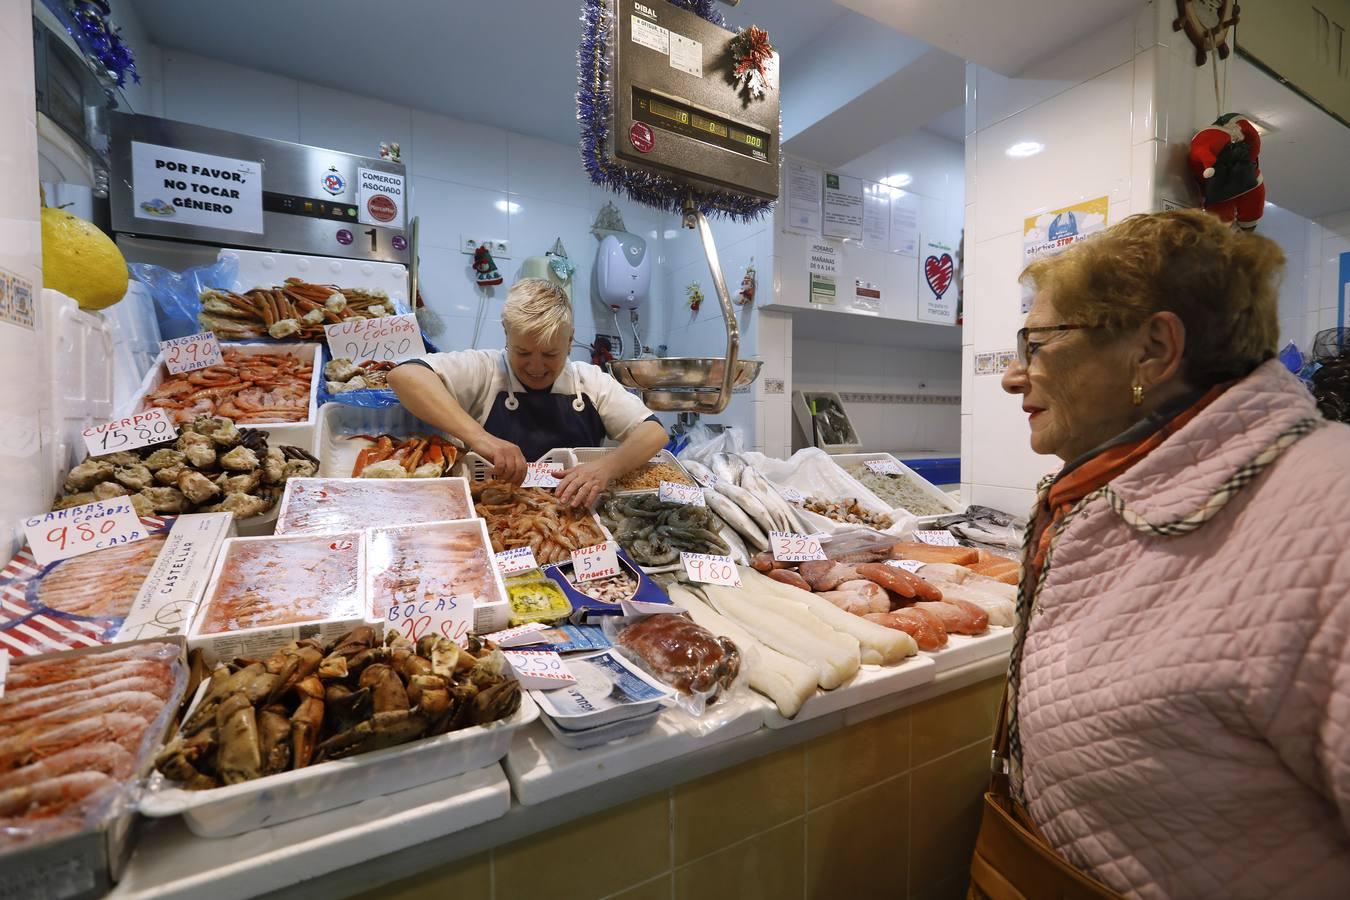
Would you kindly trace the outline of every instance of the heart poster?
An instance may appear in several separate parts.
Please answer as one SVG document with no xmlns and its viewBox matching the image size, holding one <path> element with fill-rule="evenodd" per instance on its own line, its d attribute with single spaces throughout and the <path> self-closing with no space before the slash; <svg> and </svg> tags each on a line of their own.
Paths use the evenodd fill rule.
<svg viewBox="0 0 1350 900">
<path fill-rule="evenodd" d="M 957 300 L 955 252 L 948 244 L 926 239 L 920 246 L 918 281 L 918 320 L 943 324 L 955 324 Z"/>
</svg>

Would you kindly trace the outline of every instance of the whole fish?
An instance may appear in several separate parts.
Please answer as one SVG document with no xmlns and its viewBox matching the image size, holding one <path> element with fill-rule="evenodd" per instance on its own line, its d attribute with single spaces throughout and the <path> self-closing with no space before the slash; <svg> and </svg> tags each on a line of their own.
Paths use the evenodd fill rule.
<svg viewBox="0 0 1350 900">
<path fill-rule="evenodd" d="M 712 487 L 716 477 L 712 470 L 703 464 L 695 460 L 682 458 L 679 461 L 686 471 L 691 475 L 704 487 Z"/>
<path fill-rule="evenodd" d="M 730 528 L 742 535 L 754 549 L 762 551 L 769 549 L 768 537 L 741 508 L 737 503 L 715 490 L 705 491 L 706 503 Z"/>
<path fill-rule="evenodd" d="M 745 462 L 738 455 L 729 453 L 717 453 L 712 457 L 711 464 L 712 469 L 719 479 L 731 482 L 734 485 L 739 485 L 741 476 L 746 466 Z"/>
<path fill-rule="evenodd" d="M 725 495 L 738 505 L 761 528 L 765 531 L 776 530 L 773 520 L 762 502 L 752 493 L 728 481 L 719 480 L 716 491 Z"/>
<path fill-rule="evenodd" d="M 766 508 L 779 526 L 778 530 L 801 533 L 801 524 L 792 507 L 782 496 L 774 485 L 761 473 L 755 468 L 748 466 L 742 476 L 741 486 L 755 494 L 764 504 Z"/>
</svg>

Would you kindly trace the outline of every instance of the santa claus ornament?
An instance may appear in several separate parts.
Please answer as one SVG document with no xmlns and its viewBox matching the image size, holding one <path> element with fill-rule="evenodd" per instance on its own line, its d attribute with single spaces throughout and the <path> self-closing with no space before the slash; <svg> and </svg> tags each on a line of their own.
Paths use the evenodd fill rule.
<svg viewBox="0 0 1350 900">
<path fill-rule="evenodd" d="M 503 279 L 486 245 L 481 245 L 474 251 L 472 267 L 474 271 L 477 285 L 482 287 L 499 285 L 503 283 Z"/>
<path fill-rule="evenodd" d="M 1227 113 L 1196 134 L 1190 143 L 1189 166 L 1203 194 L 1203 208 L 1226 222 L 1248 231 L 1255 228 L 1264 211 L 1265 188 L 1259 166 L 1260 136 L 1254 125 L 1247 119 L 1235 113 Z"/>
</svg>

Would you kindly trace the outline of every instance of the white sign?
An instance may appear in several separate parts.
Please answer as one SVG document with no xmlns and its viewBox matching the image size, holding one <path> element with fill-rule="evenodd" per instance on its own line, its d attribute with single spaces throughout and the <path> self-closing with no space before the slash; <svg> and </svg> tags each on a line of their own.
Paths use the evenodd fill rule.
<svg viewBox="0 0 1350 900">
<path fill-rule="evenodd" d="M 737 567 L 729 556 L 699 553 L 681 552 L 681 561 L 690 580 L 695 582 L 739 588 L 742 584 Z"/>
<path fill-rule="evenodd" d="M 177 429 L 163 408 L 153 409 L 101 425 L 86 428 L 82 433 L 89 455 L 96 457 L 119 451 L 130 450 L 174 439 L 178 434 Z"/>
<path fill-rule="evenodd" d="M 812 243 L 808 260 L 808 269 L 809 273 L 833 276 L 837 274 L 838 262 L 838 252 L 836 247 L 826 242 L 817 241 Z"/>
<path fill-rule="evenodd" d="M 956 283 L 955 254 L 948 245 L 929 240 L 924 242 L 919 267 L 918 308 L 917 313 L 919 321 L 947 324 L 955 324 L 958 290 Z"/>
<path fill-rule="evenodd" d="M 409 640 L 415 642 L 424 636 L 438 634 L 463 646 L 469 633 L 473 630 L 475 605 L 472 597 L 442 595 L 440 588 L 448 588 L 450 583 L 439 584 L 440 579 L 428 578 L 419 593 L 421 598 L 408 599 L 390 604 L 385 619 L 386 628 L 397 631 Z"/>
<path fill-rule="evenodd" d="M 877 474 L 884 475 L 902 475 L 903 471 L 896 460 L 888 457 L 888 458 L 864 460 L 864 464 L 868 469 Z"/>
<path fill-rule="evenodd" d="M 169 374 L 178 374 L 200 370 L 223 362 L 221 351 L 217 337 L 213 332 L 204 332 L 158 342 Z"/>
<path fill-rule="evenodd" d="M 791 162 L 786 167 L 785 183 L 787 196 L 787 217 L 784 224 L 788 229 L 819 235 L 822 223 L 822 187 L 823 173 L 821 169 L 808 166 L 801 163 Z"/>
<path fill-rule="evenodd" d="M 324 326 L 329 349 L 333 357 L 361 361 L 373 360 L 398 362 L 426 355 L 426 348 L 414 313 L 369 319 L 355 318 Z"/>
<path fill-rule="evenodd" d="M 945 546 L 956 547 L 960 546 L 956 538 L 947 531 L 941 530 L 931 530 L 927 531 L 915 531 L 915 538 L 919 541 L 923 543 L 935 546 Z"/>
<path fill-rule="evenodd" d="M 548 630 L 550 627 L 540 622 L 531 622 L 522 625 L 488 634 L 484 637 L 503 649 L 524 646 L 546 642 L 540 633 Z"/>
<path fill-rule="evenodd" d="M 773 557 L 777 562 L 799 562 L 826 559 L 817 537 L 788 532 L 770 531 L 769 536 Z"/>
<path fill-rule="evenodd" d="M 863 237 L 864 212 L 862 183 L 861 179 L 834 173 L 826 172 L 824 176 L 823 207 L 823 234 L 857 240 Z"/>
<path fill-rule="evenodd" d="M 706 502 L 703 488 L 684 484 L 662 481 L 659 486 L 658 499 L 662 502 L 672 502 L 687 505 L 706 506 Z"/>
<path fill-rule="evenodd" d="M 571 555 L 573 566 L 573 573 L 577 582 L 590 581 L 614 576 L 620 573 L 616 550 L 617 545 L 612 540 L 600 544 L 574 551 Z"/>
<path fill-rule="evenodd" d="M 914 256 L 918 255 L 920 197 L 910 192 L 902 191 L 893 191 L 890 200 L 890 250 L 901 255 Z"/>
<path fill-rule="evenodd" d="M 224 157 L 132 141 L 133 214 L 137 218 L 257 234 L 263 233 L 262 187 L 262 162 Z"/>
<path fill-rule="evenodd" d="M 876 283 L 855 279 L 855 294 L 853 302 L 853 309 L 858 312 L 874 315 L 880 315 L 882 306 L 882 297 L 880 285 Z"/>
<path fill-rule="evenodd" d="M 529 690 L 549 690 L 576 684 L 577 680 L 570 672 L 558 653 L 551 650 L 502 650 L 503 654 L 511 666 L 522 689 Z"/>
<path fill-rule="evenodd" d="M 669 34 L 669 65 L 674 68 L 700 78 L 702 77 L 702 43 L 672 31 Z"/>
<path fill-rule="evenodd" d="M 863 205 L 863 244 L 865 248 L 885 252 L 889 250 L 891 218 L 890 206 L 892 189 L 884 184 L 869 183 L 864 186 Z"/>
<path fill-rule="evenodd" d="M 709 470 L 705 470 L 707 474 L 699 475 L 695 475 L 696 480 L 704 487 L 710 489 L 715 489 L 720 480 Z"/>
<path fill-rule="evenodd" d="M 404 175 L 360 167 L 357 171 L 358 186 L 357 191 L 358 218 L 360 223 L 400 229 L 404 227 L 405 216 L 404 185 Z"/>
<path fill-rule="evenodd" d="M 564 468 L 561 464 L 545 462 L 527 463 L 527 472 L 522 487 L 531 488 L 555 489 L 561 482 L 554 476 Z"/>
<path fill-rule="evenodd" d="M 495 554 L 498 570 L 504 577 L 539 568 L 531 547 L 526 546 L 505 551 Z"/>
<path fill-rule="evenodd" d="M 889 560 L 886 564 L 892 567 L 902 569 L 915 575 L 925 564 L 915 560 Z"/>
<path fill-rule="evenodd" d="M 636 15 L 631 15 L 631 40 L 635 43 L 656 51 L 664 55 L 668 53 L 669 42 L 667 29 L 640 17 Z"/>
<path fill-rule="evenodd" d="M 110 547 L 138 541 L 148 536 L 150 530 L 143 525 L 128 497 L 118 497 L 31 517 L 23 521 L 24 532 L 35 560 L 43 566 L 62 559 L 70 558 Z"/>
</svg>

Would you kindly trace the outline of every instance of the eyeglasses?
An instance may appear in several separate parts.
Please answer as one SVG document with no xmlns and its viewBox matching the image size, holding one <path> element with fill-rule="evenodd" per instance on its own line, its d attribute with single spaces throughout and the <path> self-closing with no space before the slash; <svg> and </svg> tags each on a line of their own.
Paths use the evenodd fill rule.
<svg viewBox="0 0 1350 900">
<path fill-rule="evenodd" d="M 1029 340 L 1029 335 L 1033 333 L 1048 332 L 1064 332 L 1082 330 L 1091 330 L 1101 327 L 1087 324 L 1061 324 L 1055 325 L 1024 327 L 1017 331 L 1017 360 L 1022 368 L 1027 368 L 1032 357 L 1040 347 L 1041 343 L 1034 343 Z"/>
</svg>

